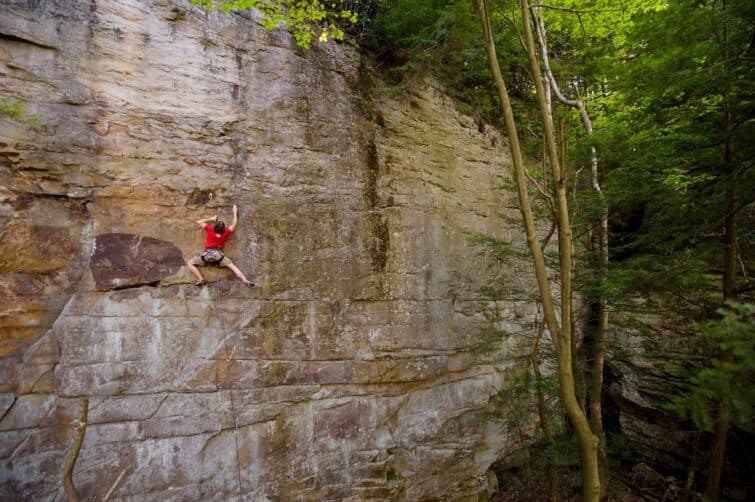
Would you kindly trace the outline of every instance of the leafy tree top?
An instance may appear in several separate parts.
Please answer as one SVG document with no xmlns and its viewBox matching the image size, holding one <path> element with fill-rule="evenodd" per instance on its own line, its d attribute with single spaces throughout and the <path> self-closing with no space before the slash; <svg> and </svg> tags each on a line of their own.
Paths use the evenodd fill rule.
<svg viewBox="0 0 755 502">
<path fill-rule="evenodd" d="M 272 30 L 281 23 L 284 23 L 287 29 L 291 30 L 297 45 L 303 48 L 309 48 L 314 37 L 320 42 L 325 42 L 331 39 L 336 40 L 343 40 L 344 32 L 341 26 L 341 22 L 356 23 L 358 16 L 356 12 L 348 7 L 349 3 L 344 0 L 328 0 L 324 1 L 314 0 L 191 0 L 192 4 L 200 6 L 208 10 L 218 9 L 224 12 L 230 12 L 236 10 L 243 10 L 256 9 L 263 14 L 262 24 L 265 29 Z"/>
</svg>

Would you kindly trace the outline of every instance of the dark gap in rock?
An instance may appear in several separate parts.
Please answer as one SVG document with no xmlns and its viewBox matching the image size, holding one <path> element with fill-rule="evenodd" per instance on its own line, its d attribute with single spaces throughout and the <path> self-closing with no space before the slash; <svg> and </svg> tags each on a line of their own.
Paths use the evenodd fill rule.
<svg viewBox="0 0 755 502">
<path fill-rule="evenodd" d="M 58 48 L 44 44 L 17 36 L 4 33 L 0 33 L 0 40 L 5 40 L 29 44 L 38 47 L 45 49 L 57 51 Z"/>
<path fill-rule="evenodd" d="M 159 281 L 154 281 L 152 282 L 144 283 L 127 285 L 111 288 L 111 291 L 119 291 L 144 287 L 159 287 Z"/>
</svg>

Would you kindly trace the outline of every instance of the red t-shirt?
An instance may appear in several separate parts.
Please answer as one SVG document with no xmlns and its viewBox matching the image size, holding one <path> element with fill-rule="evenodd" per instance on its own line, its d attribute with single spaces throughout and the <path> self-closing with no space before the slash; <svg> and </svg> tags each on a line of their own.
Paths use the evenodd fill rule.
<svg viewBox="0 0 755 502">
<path fill-rule="evenodd" d="M 226 228 L 226 230 L 220 235 L 216 234 L 213 227 L 209 225 L 205 225 L 204 229 L 207 234 L 205 244 L 205 248 L 217 248 L 222 249 L 225 243 L 225 242 L 232 232 L 230 228 Z"/>
</svg>

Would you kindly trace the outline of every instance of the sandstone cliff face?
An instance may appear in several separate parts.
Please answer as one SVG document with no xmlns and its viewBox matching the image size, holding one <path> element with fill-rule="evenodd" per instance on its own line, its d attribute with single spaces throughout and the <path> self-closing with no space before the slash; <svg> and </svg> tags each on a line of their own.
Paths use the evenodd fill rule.
<svg viewBox="0 0 755 502">
<path fill-rule="evenodd" d="M 484 365 L 469 353 L 485 302 L 470 293 L 485 271 L 484 260 L 467 244 L 466 231 L 523 241 L 519 230 L 506 228 L 498 214 L 514 211 L 513 196 L 501 191 L 503 152 L 430 83 L 408 96 L 371 98 L 368 63 L 350 46 L 330 44 L 303 53 L 284 31 L 265 32 L 249 14 L 208 14 L 181 0 L 79 2 L 11 0 L 0 5 L 0 96 L 21 100 L 40 117 L 40 128 L 0 115 L 0 289 L 0 499 L 61 499 L 60 474 L 78 414 L 78 396 L 90 396 L 89 425 L 73 478 L 83 498 L 102 497 L 123 468 L 127 473 L 114 498 L 128 500 L 446 499 L 473 496 L 485 489 L 486 468 L 509 448 L 508 430 L 480 418 L 492 395 L 504 386 L 518 352 L 512 346 Z M 240 206 L 241 222 L 225 250 L 260 287 L 245 289 L 228 270 L 202 269 L 211 285 L 198 289 L 182 263 L 200 249 L 204 236 L 193 220 L 217 214 L 228 220 L 233 203 Z M 517 329 L 534 319 L 534 305 L 523 300 L 500 305 L 509 313 L 508 328 Z M 528 289 L 526 276 L 512 266 L 511 289 Z"/>
</svg>

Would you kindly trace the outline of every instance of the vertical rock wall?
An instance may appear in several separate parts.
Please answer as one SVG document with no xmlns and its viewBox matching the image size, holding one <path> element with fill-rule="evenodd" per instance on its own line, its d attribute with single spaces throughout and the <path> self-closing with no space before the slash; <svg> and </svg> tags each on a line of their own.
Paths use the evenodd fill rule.
<svg viewBox="0 0 755 502">
<path fill-rule="evenodd" d="M 466 233 L 483 233 L 515 241 L 523 240 L 517 229 L 507 229 L 499 214 L 514 211 L 512 195 L 501 192 L 503 152 L 430 83 L 406 96 L 370 98 L 362 90 L 373 86 L 367 61 L 348 45 L 328 44 L 306 52 L 296 49 L 285 31 L 265 32 L 250 14 L 208 14 L 180 0 L 60 1 L 7 0 L 0 7 L 0 96 L 19 100 L 40 117 L 38 128 L 0 114 L 0 364 L 0 499 L 61 500 L 60 475 L 81 396 L 90 396 L 89 425 L 73 478 L 83 498 L 101 498 L 123 469 L 127 471 L 113 498 L 131 500 L 276 500 L 461 498 L 484 491 L 486 468 L 508 448 L 508 430 L 483 419 L 479 413 L 506 383 L 517 356 L 516 346 L 505 347 L 494 361 L 481 364 L 469 351 L 486 303 L 469 292 L 485 273 L 485 262 L 467 242 Z M 228 221 L 232 203 L 240 206 L 241 220 L 225 251 L 259 286 L 245 289 L 228 270 L 202 269 L 211 285 L 198 289 L 182 263 L 201 248 L 204 236 L 193 220 L 217 214 Z M 525 301 L 502 304 L 512 331 L 533 320 L 535 305 Z M 530 289 L 527 276 L 514 264 L 510 279 L 512 289 Z"/>
</svg>

